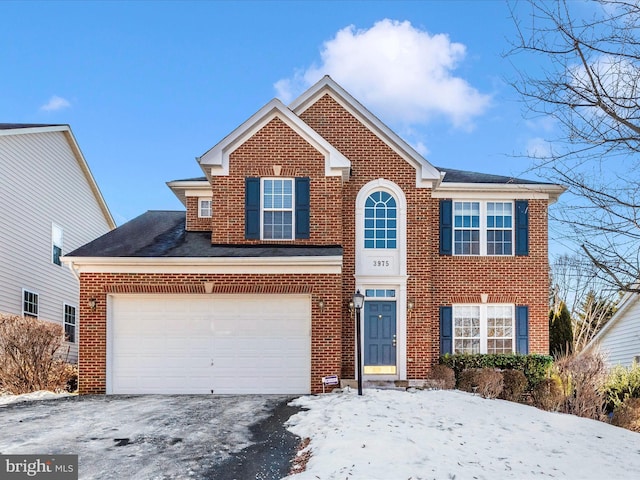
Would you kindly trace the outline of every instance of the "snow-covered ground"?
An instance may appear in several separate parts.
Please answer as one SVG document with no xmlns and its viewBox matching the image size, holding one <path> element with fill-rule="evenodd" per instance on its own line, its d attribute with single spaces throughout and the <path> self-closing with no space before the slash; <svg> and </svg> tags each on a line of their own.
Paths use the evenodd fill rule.
<svg viewBox="0 0 640 480">
<path fill-rule="evenodd" d="M 312 454 L 305 472 L 291 476 L 289 480 L 364 479 L 450 479 L 485 479 L 489 480 L 542 478 L 594 480 L 640 477 L 640 434 L 595 421 L 568 415 L 547 412 L 531 407 L 500 400 L 489 400 L 459 391 L 415 391 L 365 390 L 362 397 L 352 392 L 301 397 L 292 403 L 310 410 L 294 415 L 288 422 L 289 430 L 302 437 L 309 437 Z"/>
<path fill-rule="evenodd" d="M 56 393 L 49 391 L 38 391 L 19 395 L 0 394 L 0 406 L 15 403 L 38 400 L 47 400 L 59 398 L 72 395 L 72 394 L 64 392 L 65 393 Z"/>
</svg>

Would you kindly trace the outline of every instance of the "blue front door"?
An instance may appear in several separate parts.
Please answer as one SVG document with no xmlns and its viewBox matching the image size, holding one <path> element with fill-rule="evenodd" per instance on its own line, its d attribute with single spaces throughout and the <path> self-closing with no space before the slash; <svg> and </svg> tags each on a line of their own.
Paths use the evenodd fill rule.
<svg viewBox="0 0 640 480">
<path fill-rule="evenodd" d="M 366 301 L 364 307 L 364 374 L 396 374 L 396 301 Z"/>
</svg>

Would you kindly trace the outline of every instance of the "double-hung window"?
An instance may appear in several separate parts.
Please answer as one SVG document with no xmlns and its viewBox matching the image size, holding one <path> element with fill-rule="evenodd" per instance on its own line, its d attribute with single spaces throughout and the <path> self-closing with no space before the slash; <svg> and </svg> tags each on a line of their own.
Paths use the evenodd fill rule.
<svg viewBox="0 0 640 480">
<path fill-rule="evenodd" d="M 212 217 L 212 199 L 208 198 L 198 198 L 198 216 L 201 218 L 208 218 Z"/>
<path fill-rule="evenodd" d="M 474 354 L 479 353 L 488 354 L 511 353 L 515 352 L 515 310 L 513 305 L 495 305 L 484 304 L 480 305 L 453 305 L 453 353 L 463 353 Z"/>
<path fill-rule="evenodd" d="M 264 178 L 262 181 L 262 238 L 272 240 L 293 240 L 293 235 L 294 194 L 293 179 L 276 179 Z"/>
<path fill-rule="evenodd" d="M 245 238 L 249 240 L 282 240 L 309 239 L 311 230 L 310 219 L 310 177 L 287 178 L 277 177 L 246 177 L 245 182 Z"/>
<path fill-rule="evenodd" d="M 474 201 L 454 201 L 453 206 L 453 254 L 458 255 L 512 255 L 514 234 L 513 227 L 513 202 L 502 202 L 490 201 L 486 202 Z"/>
<path fill-rule="evenodd" d="M 39 307 L 39 294 L 23 289 L 23 316 L 35 317 L 36 318 L 38 317 Z"/>
<path fill-rule="evenodd" d="M 64 324 L 65 340 L 73 343 L 75 342 L 76 334 L 76 307 L 68 304 L 64 304 Z"/>
</svg>

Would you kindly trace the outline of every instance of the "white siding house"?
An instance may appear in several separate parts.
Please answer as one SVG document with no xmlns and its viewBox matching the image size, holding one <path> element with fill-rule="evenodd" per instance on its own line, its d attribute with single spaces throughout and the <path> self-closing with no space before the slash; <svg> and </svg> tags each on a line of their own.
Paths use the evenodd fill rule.
<svg viewBox="0 0 640 480">
<path fill-rule="evenodd" d="M 640 364 L 640 295 L 633 293 L 629 293 L 621 300 L 619 308 L 610 320 L 587 346 L 586 350 L 598 349 L 604 355 L 609 366 L 621 365 L 626 366 L 631 366 L 634 360 Z"/>
<path fill-rule="evenodd" d="M 72 341 L 66 343 L 71 361 L 77 361 L 79 306 L 79 283 L 74 273 L 60 262 L 59 257 L 115 228 L 115 223 L 68 125 L 0 124 L 0 312 L 22 315 L 29 314 L 38 318 L 61 323 Z"/>
</svg>

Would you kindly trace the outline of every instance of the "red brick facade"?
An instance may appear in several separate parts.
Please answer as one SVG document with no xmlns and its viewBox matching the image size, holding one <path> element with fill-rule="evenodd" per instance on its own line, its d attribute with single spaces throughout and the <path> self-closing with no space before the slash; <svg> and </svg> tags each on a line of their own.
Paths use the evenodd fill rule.
<svg viewBox="0 0 640 480">
<path fill-rule="evenodd" d="M 319 391 L 321 376 L 338 373 L 345 378 L 354 378 L 354 319 L 347 306 L 355 289 L 356 239 L 355 211 L 357 194 L 368 182 L 381 178 L 396 184 L 406 196 L 406 244 L 407 296 L 415 306 L 406 314 L 406 379 L 424 378 L 439 356 L 439 307 L 460 303 L 481 303 L 481 294 L 488 294 L 488 303 L 504 303 L 529 306 L 529 353 L 548 353 L 548 306 L 547 200 L 530 198 L 529 203 L 529 256 L 444 256 L 439 254 L 439 198 L 432 198 L 432 189 L 416 187 L 416 169 L 329 95 L 324 95 L 299 115 L 301 119 L 333 146 L 351 162 L 351 175 L 347 182 L 339 176 L 325 176 L 325 156 L 279 118 L 274 118 L 230 154 L 228 175 L 212 176 L 213 214 L 211 219 L 198 218 L 196 197 L 187 197 L 187 229 L 211 231 L 212 244 L 293 243 L 303 245 L 341 245 L 343 249 L 342 274 L 287 275 L 112 274 L 108 273 L 81 273 L 80 371 L 80 393 L 104 393 L 106 374 L 106 338 L 107 295 L 111 293 L 203 293 L 203 281 L 213 282 L 217 293 L 308 293 L 312 299 L 312 391 Z M 310 177 L 310 238 L 286 242 L 268 242 L 245 239 L 245 177 L 274 177 L 278 175 L 285 177 Z M 87 307 L 90 297 L 98 301 L 94 311 Z M 321 298 L 326 304 L 320 312 L 316 301 Z"/>
</svg>

